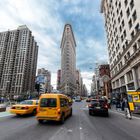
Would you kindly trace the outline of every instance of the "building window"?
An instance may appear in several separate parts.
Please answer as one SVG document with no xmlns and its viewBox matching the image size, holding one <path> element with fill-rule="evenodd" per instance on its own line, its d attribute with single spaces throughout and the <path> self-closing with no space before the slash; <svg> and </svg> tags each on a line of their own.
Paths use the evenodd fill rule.
<svg viewBox="0 0 140 140">
<path fill-rule="evenodd" d="M 134 23 L 136 21 L 137 17 L 136 11 L 135 10 L 132 16 L 133 20 Z"/>
<path fill-rule="evenodd" d="M 121 34 L 122 30 L 121 26 L 120 25 L 120 29 L 119 27 L 120 31 Z"/>
<path fill-rule="evenodd" d="M 135 28 L 136 33 L 140 30 L 139 23 L 138 23 Z"/>
<path fill-rule="evenodd" d="M 131 71 L 127 73 L 127 78 L 128 82 L 133 80 L 133 76 L 132 71 Z"/>
<path fill-rule="evenodd" d="M 125 5 L 126 7 L 128 3 L 128 0 L 126 0 L 124 1 Z"/>
<path fill-rule="evenodd" d="M 124 61 L 126 64 L 127 59 L 126 54 L 124 57 Z"/>
<path fill-rule="evenodd" d="M 119 12 L 119 11 L 117 8 L 117 16 Z"/>
<path fill-rule="evenodd" d="M 121 85 L 125 84 L 125 81 L 124 76 L 120 78 L 121 84 Z"/>
<path fill-rule="evenodd" d="M 131 9 L 133 9 L 134 5 L 134 0 L 131 0 L 130 5 Z"/>
<path fill-rule="evenodd" d="M 115 4 L 117 8 L 117 0 L 115 3 Z"/>
<path fill-rule="evenodd" d="M 122 22 L 122 26 L 124 27 L 124 19 Z"/>
<path fill-rule="evenodd" d="M 119 87 L 119 78 L 116 82 L 116 86 Z"/>
<path fill-rule="evenodd" d="M 122 18 L 123 14 L 121 10 L 120 16 L 121 16 Z"/>
<path fill-rule="evenodd" d="M 127 17 L 129 17 L 130 13 L 129 7 L 126 12 L 127 13 Z"/>
<path fill-rule="evenodd" d="M 125 51 L 125 46 L 123 44 L 123 51 Z"/>
<path fill-rule="evenodd" d="M 133 40 L 134 36 L 134 30 L 131 34 L 131 37 Z"/>
<path fill-rule="evenodd" d="M 130 57 L 130 52 L 128 50 L 127 55 L 128 60 Z"/>
<path fill-rule="evenodd" d="M 118 17 L 118 23 L 120 23 L 120 17 Z"/>
<path fill-rule="evenodd" d="M 128 44 L 128 43 L 127 39 L 125 42 L 126 48 Z"/>
<path fill-rule="evenodd" d="M 133 47 L 133 52 L 136 52 L 137 50 L 137 45 L 136 43 Z"/>
<path fill-rule="evenodd" d="M 131 18 L 129 22 L 128 25 L 129 23 L 129 25 L 130 30 L 132 26 L 132 22 Z"/>
<path fill-rule="evenodd" d="M 124 33 L 124 39 L 126 36 L 126 31 L 124 29 L 123 35 Z"/>
<path fill-rule="evenodd" d="M 121 8 L 121 2 L 119 2 L 119 8 Z"/>
<path fill-rule="evenodd" d="M 123 35 L 121 35 L 121 40 L 123 43 Z"/>
</svg>

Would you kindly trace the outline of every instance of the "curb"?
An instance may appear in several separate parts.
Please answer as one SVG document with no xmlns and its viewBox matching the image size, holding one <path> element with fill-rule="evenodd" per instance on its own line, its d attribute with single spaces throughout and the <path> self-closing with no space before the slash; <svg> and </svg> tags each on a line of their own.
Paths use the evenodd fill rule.
<svg viewBox="0 0 140 140">
<path fill-rule="evenodd" d="M 124 113 L 119 111 L 114 110 L 110 110 L 110 111 L 124 116 Z M 135 117 L 137 116 L 132 115 L 132 119 L 135 118 L 135 119 L 139 119 L 140 121 L 140 117 Z"/>
<path fill-rule="evenodd" d="M 12 114 L 6 111 L 7 112 L 1 112 L 0 114 L 0 118 L 9 116 L 13 116 L 15 114 Z"/>
</svg>

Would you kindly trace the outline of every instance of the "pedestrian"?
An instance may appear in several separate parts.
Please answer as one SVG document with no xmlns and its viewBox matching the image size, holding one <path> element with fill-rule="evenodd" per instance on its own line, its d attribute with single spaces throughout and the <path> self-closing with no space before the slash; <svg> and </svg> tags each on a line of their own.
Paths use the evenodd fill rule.
<svg viewBox="0 0 140 140">
<path fill-rule="evenodd" d="M 118 98 L 116 102 L 116 110 L 120 110 L 120 99 Z"/>
<path fill-rule="evenodd" d="M 125 98 L 125 117 L 129 119 L 132 119 L 132 115 L 129 105 L 128 100 L 129 99 Z"/>
<path fill-rule="evenodd" d="M 125 105 L 125 98 L 123 98 L 121 104 L 121 110 L 124 111 Z"/>
</svg>

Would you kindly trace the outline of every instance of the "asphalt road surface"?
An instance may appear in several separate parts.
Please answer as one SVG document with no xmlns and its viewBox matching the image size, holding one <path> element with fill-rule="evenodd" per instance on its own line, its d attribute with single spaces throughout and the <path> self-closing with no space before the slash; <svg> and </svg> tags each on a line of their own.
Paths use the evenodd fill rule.
<svg viewBox="0 0 140 140">
<path fill-rule="evenodd" d="M 61 124 L 54 122 L 49 122 L 42 124 L 38 124 L 37 120 L 32 116 L 21 117 L 13 116 L 4 117 L 0 117 L 0 140 L 140 140 L 140 119 L 135 117 L 131 120 L 126 119 L 124 116 L 116 112 L 110 111 L 109 113 L 109 117 L 93 116 L 89 116 L 88 112 L 87 103 L 84 101 L 81 102 L 77 102 L 73 104 L 73 116 L 65 121 L 65 124 L 61 125 Z"/>
</svg>

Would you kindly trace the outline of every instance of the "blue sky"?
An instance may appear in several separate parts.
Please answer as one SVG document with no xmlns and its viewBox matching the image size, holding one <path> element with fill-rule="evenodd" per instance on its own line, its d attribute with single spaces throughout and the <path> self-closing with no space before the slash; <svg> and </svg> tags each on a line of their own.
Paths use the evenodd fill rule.
<svg viewBox="0 0 140 140">
<path fill-rule="evenodd" d="M 101 0 L 0 0 L 0 19 L 1 17 L 0 26 L 0 31 L 4 31 L 10 29 L 14 29 L 23 24 L 27 25 L 32 32 L 39 46 L 38 63 L 38 68 L 44 67 L 52 72 L 52 84 L 55 85 L 56 83 L 56 73 L 58 69 L 60 69 L 61 64 L 60 61 L 60 46 L 64 25 L 67 23 L 71 24 L 73 29 L 74 34 L 77 46 L 76 49 L 76 54 L 77 62 L 76 60 L 77 69 L 80 69 L 84 80 L 84 82 L 87 86 L 88 90 L 90 89 L 90 85 L 92 77 L 96 62 L 100 63 L 107 62 L 107 50 L 104 26 L 104 21 L 103 16 L 100 12 L 100 6 Z"/>
</svg>

